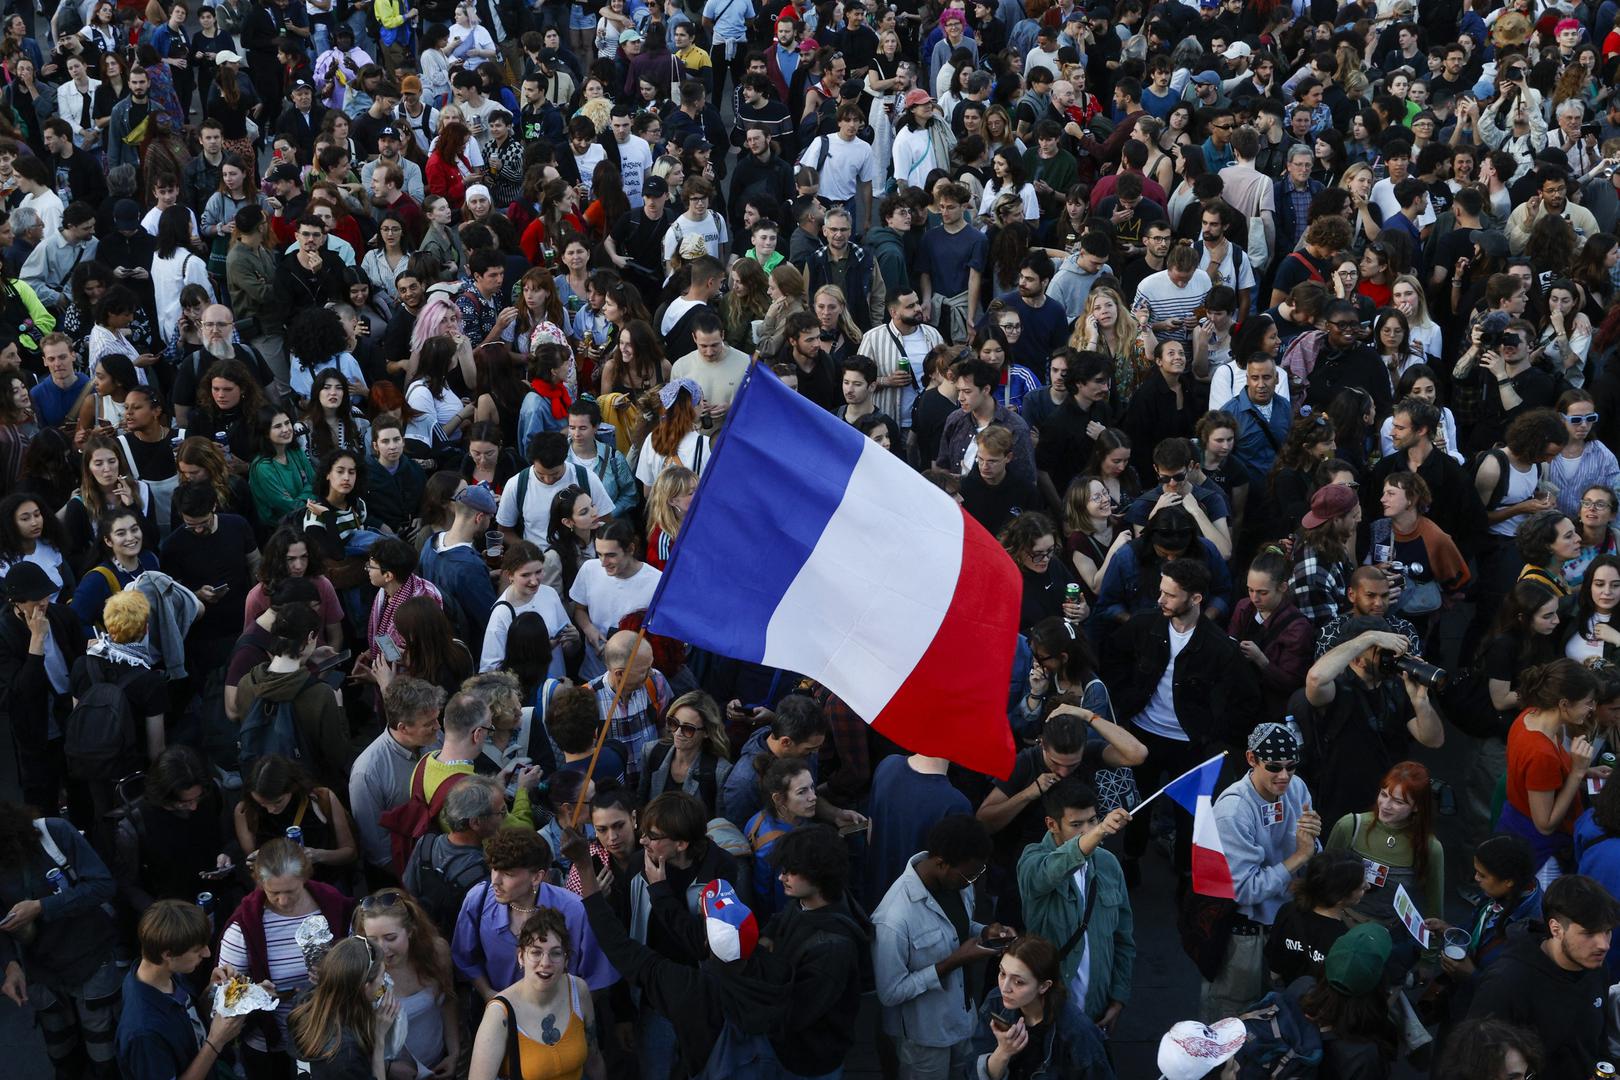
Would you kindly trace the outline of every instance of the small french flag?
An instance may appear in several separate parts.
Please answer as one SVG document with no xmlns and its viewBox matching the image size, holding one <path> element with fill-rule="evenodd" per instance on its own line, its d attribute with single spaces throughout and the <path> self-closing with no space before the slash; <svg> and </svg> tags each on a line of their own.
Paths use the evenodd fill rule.
<svg viewBox="0 0 1620 1080">
<path fill-rule="evenodd" d="M 1192 883 L 1194 893 L 1213 897 L 1235 898 L 1234 885 L 1213 812 L 1213 801 L 1225 754 L 1220 754 L 1191 769 L 1167 785 L 1163 792 L 1194 816 L 1192 843 Z"/>
</svg>

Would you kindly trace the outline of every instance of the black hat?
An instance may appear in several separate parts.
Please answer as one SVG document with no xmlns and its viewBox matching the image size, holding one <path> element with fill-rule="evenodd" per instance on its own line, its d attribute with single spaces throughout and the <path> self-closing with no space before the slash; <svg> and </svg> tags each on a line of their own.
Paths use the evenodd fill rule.
<svg viewBox="0 0 1620 1080">
<path fill-rule="evenodd" d="M 380 139 L 399 139 L 402 137 L 398 128 L 392 125 L 384 125 L 377 130 L 377 137 Z"/>
<path fill-rule="evenodd" d="M 28 561 L 22 561 L 13 566 L 4 579 L 6 598 L 13 602 L 30 602 L 54 597 L 59 588 L 39 565 Z"/>
<path fill-rule="evenodd" d="M 669 195 L 669 186 L 667 181 L 664 177 L 652 176 L 646 179 L 643 185 L 643 196 L 648 198 L 665 196 Z"/>
<path fill-rule="evenodd" d="M 295 181 L 300 180 L 300 171 L 296 165 L 285 161 L 274 166 L 268 173 L 267 178 L 268 182 Z"/>
<path fill-rule="evenodd" d="M 289 90 L 289 94 L 301 89 L 314 90 L 314 86 L 312 82 L 305 78 L 299 78 L 293 82 Z"/>
<path fill-rule="evenodd" d="M 120 199 L 114 204 L 113 222 L 115 230 L 126 231 L 131 231 L 141 226 L 141 211 L 138 203 L 131 199 Z"/>
<path fill-rule="evenodd" d="M 686 136 L 683 142 L 683 150 L 706 150 L 711 149 L 711 145 L 705 137 L 699 133 L 693 133 Z"/>
</svg>

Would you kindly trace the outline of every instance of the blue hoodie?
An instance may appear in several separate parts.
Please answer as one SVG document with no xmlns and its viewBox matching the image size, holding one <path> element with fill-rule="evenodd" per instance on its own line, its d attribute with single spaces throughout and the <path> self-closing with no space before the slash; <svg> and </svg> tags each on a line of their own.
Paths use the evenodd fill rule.
<svg viewBox="0 0 1620 1080">
<path fill-rule="evenodd" d="M 443 597 L 445 612 L 450 617 L 458 635 L 474 657 L 481 655 L 483 635 L 497 597 L 488 571 L 481 556 L 469 544 L 458 544 L 445 551 L 439 550 L 444 533 L 434 533 L 423 549 L 418 573 L 437 587 Z"/>
</svg>

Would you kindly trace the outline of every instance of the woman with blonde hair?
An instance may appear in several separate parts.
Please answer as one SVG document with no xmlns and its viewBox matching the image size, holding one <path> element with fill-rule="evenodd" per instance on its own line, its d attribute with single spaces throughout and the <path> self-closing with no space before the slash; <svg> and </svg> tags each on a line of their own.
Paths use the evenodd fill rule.
<svg viewBox="0 0 1620 1080">
<path fill-rule="evenodd" d="M 996 150 L 1006 146 L 1021 153 L 1023 149 L 1016 136 L 1016 129 L 1009 112 L 1005 106 L 999 104 L 990 106 L 985 113 L 985 138 L 987 153 L 993 155 Z"/>
<path fill-rule="evenodd" d="M 698 409 L 702 402 L 702 390 L 694 380 L 683 378 L 666 383 L 657 394 L 662 413 L 641 444 L 635 474 L 638 481 L 646 488 L 651 488 L 661 472 L 676 465 L 684 466 L 699 475 L 710 456 L 709 438 L 699 431 Z"/>
<path fill-rule="evenodd" d="M 310 994 L 288 1014 L 288 1029 L 298 1058 L 308 1063 L 311 1080 L 357 1080 L 362 1077 L 387 1080 L 389 1034 L 400 1014 L 400 1003 L 385 979 L 385 965 L 366 939 L 350 937 L 337 942 L 320 961 L 319 978 Z"/>
<path fill-rule="evenodd" d="M 1110 286 L 1096 286 L 1088 294 L 1080 317 L 1076 322 L 1068 343 L 1072 349 L 1102 353 L 1113 358 L 1114 364 L 1111 395 L 1116 408 L 1129 401 L 1136 388 L 1153 367 L 1151 354 L 1158 341 L 1145 324 L 1140 324 L 1126 305 L 1120 293 Z"/>
<path fill-rule="evenodd" d="M 649 492 L 647 513 L 648 531 L 646 561 L 661 571 L 665 568 L 674 541 L 698 484 L 698 474 L 683 466 L 671 465 L 659 473 Z"/>
<path fill-rule="evenodd" d="M 446 1061 L 451 1069 L 460 1058 L 461 1030 L 449 945 L 436 929 L 428 912 L 411 895 L 390 886 L 361 899 L 350 924 L 355 936 L 364 940 L 391 980 L 393 994 L 407 1022 L 403 1044 L 389 1060 L 390 1070 L 399 1062 L 416 1077 L 425 1069 L 439 1075 Z"/>
<path fill-rule="evenodd" d="M 1443 330 L 1430 315 L 1422 283 L 1413 274 L 1401 274 L 1396 277 L 1392 286 L 1392 303 L 1407 319 L 1411 352 L 1425 363 L 1438 364 L 1442 355 L 1443 341 Z"/>
<path fill-rule="evenodd" d="M 805 295 L 806 284 L 803 274 L 791 263 L 784 261 L 772 270 L 768 276 L 767 293 L 770 303 L 764 316 L 757 344 L 758 355 L 763 358 L 774 357 L 784 343 L 786 321 L 790 315 L 807 310 Z"/>
<path fill-rule="evenodd" d="M 846 295 L 839 286 L 830 284 L 819 287 L 813 295 L 811 308 L 821 325 L 823 331 L 833 333 L 836 339 L 828 348 L 835 362 L 853 354 L 859 346 L 863 335 L 850 314 Z"/>
<path fill-rule="evenodd" d="M 664 736 L 657 742 L 647 744 L 643 749 L 638 792 L 643 805 L 668 791 L 681 791 L 702 801 L 709 817 L 719 814 L 718 793 L 724 788 L 732 768 L 729 743 L 719 705 L 707 692 L 696 690 L 677 697 L 667 709 Z"/>
<path fill-rule="evenodd" d="M 1372 167 L 1364 161 L 1356 161 L 1346 167 L 1336 186 L 1348 192 L 1351 200 L 1352 248 L 1357 246 L 1378 235 L 1382 228 L 1382 213 L 1371 200 L 1371 192 L 1375 178 Z"/>
</svg>

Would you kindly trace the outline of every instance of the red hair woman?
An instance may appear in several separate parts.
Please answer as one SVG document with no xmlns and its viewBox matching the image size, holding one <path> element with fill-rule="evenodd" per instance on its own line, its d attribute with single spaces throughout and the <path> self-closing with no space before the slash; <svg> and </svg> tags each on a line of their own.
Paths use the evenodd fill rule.
<svg viewBox="0 0 1620 1080">
<path fill-rule="evenodd" d="M 1429 771 L 1421 764 L 1410 760 L 1393 765 L 1383 778 L 1371 811 L 1347 814 L 1334 825 L 1326 844 L 1327 850 L 1349 850 L 1363 859 L 1368 888 L 1361 901 L 1346 913 L 1352 922 L 1376 921 L 1394 927 L 1398 922 L 1394 907 L 1396 888 L 1402 885 L 1422 911 L 1433 912 L 1444 910 L 1444 852 L 1433 831 L 1434 801 Z"/>
</svg>

